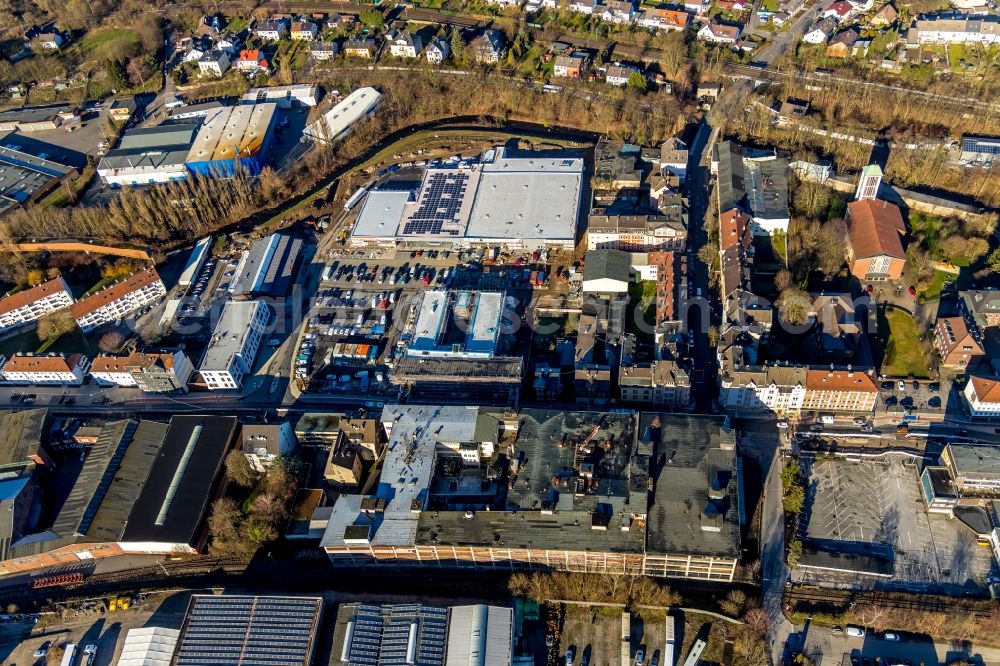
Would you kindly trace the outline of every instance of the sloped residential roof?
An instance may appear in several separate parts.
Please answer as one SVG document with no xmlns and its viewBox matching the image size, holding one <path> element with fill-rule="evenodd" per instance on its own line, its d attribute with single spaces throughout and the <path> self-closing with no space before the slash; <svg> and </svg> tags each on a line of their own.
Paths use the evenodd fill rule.
<svg viewBox="0 0 1000 666">
<path fill-rule="evenodd" d="M 5 314 L 18 309 L 26 305 L 37 301 L 60 291 L 68 291 L 64 280 L 60 277 L 58 277 L 31 288 L 23 290 L 0 300 L 0 314 Z"/>
<path fill-rule="evenodd" d="M 146 269 L 133 274 L 127 278 L 103 290 L 79 300 L 71 306 L 72 315 L 77 319 L 118 300 L 126 295 L 139 290 L 161 279 L 153 266 Z"/>
<path fill-rule="evenodd" d="M 811 390 L 845 391 L 877 393 L 878 388 L 874 381 L 867 373 L 860 371 L 851 371 L 837 370 L 833 371 L 823 370 L 809 370 L 806 379 L 806 389 Z"/>
<path fill-rule="evenodd" d="M 977 397 L 980 402 L 995 403 L 1000 403 L 1000 381 L 991 378 L 972 376 L 969 380 Z"/>
<path fill-rule="evenodd" d="M 881 200 L 868 199 L 848 203 L 849 237 L 855 258 L 865 258 L 885 255 L 901 259 L 906 259 L 901 237 L 905 232 L 905 226 L 899 209 L 896 205 Z"/>
<path fill-rule="evenodd" d="M 629 253 L 618 250 L 592 250 L 585 255 L 584 280 L 588 281 L 602 279 L 609 279 L 628 282 L 630 278 L 631 267 Z"/>
</svg>

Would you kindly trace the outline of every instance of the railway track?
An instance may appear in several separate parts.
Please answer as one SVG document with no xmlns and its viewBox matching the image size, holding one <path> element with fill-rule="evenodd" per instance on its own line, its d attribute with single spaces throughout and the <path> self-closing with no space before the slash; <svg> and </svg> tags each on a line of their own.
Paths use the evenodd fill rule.
<svg viewBox="0 0 1000 666">
<path fill-rule="evenodd" d="M 792 589 L 784 595 L 785 604 L 797 605 L 802 604 L 811 606 L 818 610 L 825 608 L 842 611 L 859 604 L 872 605 L 901 610 L 913 610 L 927 612 L 953 613 L 958 612 L 980 618 L 991 618 L 995 612 L 990 608 L 975 606 L 962 599 L 921 596 L 900 597 L 899 593 L 877 592 L 853 592 L 833 590 L 805 589 Z"/>
</svg>

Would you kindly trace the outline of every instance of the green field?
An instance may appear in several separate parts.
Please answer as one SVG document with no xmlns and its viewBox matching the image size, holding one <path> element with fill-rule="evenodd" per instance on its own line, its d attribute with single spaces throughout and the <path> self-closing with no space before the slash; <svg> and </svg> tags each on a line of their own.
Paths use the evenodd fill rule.
<svg viewBox="0 0 1000 666">
<path fill-rule="evenodd" d="M 82 46 L 89 56 L 100 60 L 115 59 L 119 58 L 124 54 L 131 53 L 140 39 L 139 35 L 133 31 L 125 29 L 99 29 L 88 32 L 82 39 Z"/>
<path fill-rule="evenodd" d="M 954 274 L 939 270 L 934 273 L 933 278 L 926 288 L 922 289 L 918 289 L 918 295 L 921 303 L 940 299 L 942 291 L 946 285 L 956 280 L 958 276 Z"/>
<path fill-rule="evenodd" d="M 891 309 L 879 312 L 878 321 L 878 336 L 884 351 L 881 369 L 881 375 L 893 377 L 929 378 L 930 374 L 930 360 L 924 352 L 913 318 L 903 311 Z"/>
</svg>

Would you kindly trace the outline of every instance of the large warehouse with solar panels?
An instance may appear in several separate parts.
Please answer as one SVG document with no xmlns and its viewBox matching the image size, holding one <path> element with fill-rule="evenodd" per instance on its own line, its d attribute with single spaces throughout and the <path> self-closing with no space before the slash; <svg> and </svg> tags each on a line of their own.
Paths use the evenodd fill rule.
<svg viewBox="0 0 1000 666">
<path fill-rule="evenodd" d="M 483 605 L 443 607 L 418 604 L 345 604 L 339 608 L 334 632 L 331 664 L 348 664 L 352 666 L 402 666 L 416 664 L 423 666 L 509 666 L 513 659 L 512 609 Z"/>
<path fill-rule="evenodd" d="M 311 666 L 323 604 L 323 599 L 316 597 L 281 597 L 226 595 L 193 595 L 181 631 L 173 657 L 172 665 L 181 666 L 268 664 L 275 666 Z"/>
<path fill-rule="evenodd" d="M 499 245 L 529 249 L 557 246 L 571 249 L 575 243 L 583 180 L 583 158 L 566 152 L 510 153 L 502 146 L 487 151 L 477 163 L 459 162 L 428 167 L 416 189 L 373 189 L 363 203 L 351 235 L 351 244 L 357 246 L 444 246 Z"/>
</svg>

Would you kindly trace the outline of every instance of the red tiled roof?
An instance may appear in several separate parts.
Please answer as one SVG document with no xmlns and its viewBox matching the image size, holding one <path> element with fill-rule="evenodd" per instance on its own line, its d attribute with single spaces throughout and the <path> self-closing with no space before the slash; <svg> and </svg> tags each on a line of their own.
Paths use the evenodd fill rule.
<svg viewBox="0 0 1000 666">
<path fill-rule="evenodd" d="M 77 354 L 67 356 L 59 355 L 36 356 L 18 354 L 11 357 L 3 368 L 3 372 L 29 372 L 33 373 L 52 372 L 71 372 L 75 368 L 82 356 Z"/>
<path fill-rule="evenodd" d="M 144 353 L 134 352 L 128 355 L 103 355 L 96 357 L 90 369 L 90 373 L 104 372 L 123 373 L 128 372 L 133 368 L 144 368 L 153 363 L 160 362 L 164 368 L 170 369 L 173 364 L 173 355 L 168 353 Z"/>
<path fill-rule="evenodd" d="M 973 376 L 970 379 L 973 389 L 980 402 L 996 403 L 1000 403 L 1000 381 L 988 378 Z"/>
<path fill-rule="evenodd" d="M 66 290 L 62 278 L 55 278 L 39 285 L 16 293 L 10 296 L 0 299 L 0 314 L 5 314 L 31 303 L 58 292 Z"/>
<path fill-rule="evenodd" d="M 865 258 L 885 255 L 905 260 L 905 255 L 900 236 L 905 233 L 905 226 L 899 208 L 893 204 L 880 200 L 867 199 L 848 203 L 849 237 L 855 258 Z"/>
<path fill-rule="evenodd" d="M 747 231 L 748 225 L 750 221 L 750 217 L 740 210 L 735 208 L 725 212 L 720 215 L 720 241 L 721 249 L 725 251 L 741 243 L 747 246 L 752 242 Z"/>
<path fill-rule="evenodd" d="M 131 276 L 97 293 L 79 300 L 70 307 L 74 318 L 79 318 L 117 300 L 127 294 L 138 290 L 159 280 L 159 276 L 155 269 L 150 267 Z"/>
<path fill-rule="evenodd" d="M 808 370 L 806 380 L 806 389 L 813 390 L 846 391 L 878 393 L 878 388 L 874 381 L 867 373 L 859 371 L 848 371 Z"/>
</svg>

